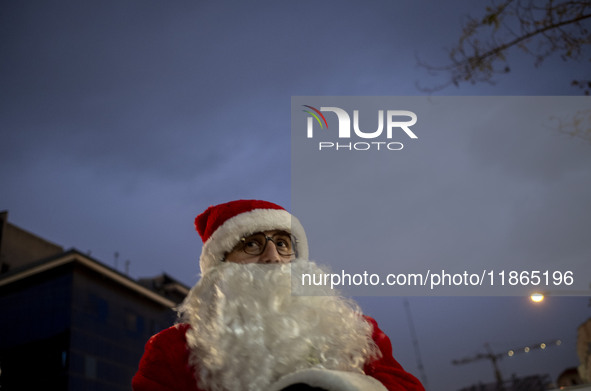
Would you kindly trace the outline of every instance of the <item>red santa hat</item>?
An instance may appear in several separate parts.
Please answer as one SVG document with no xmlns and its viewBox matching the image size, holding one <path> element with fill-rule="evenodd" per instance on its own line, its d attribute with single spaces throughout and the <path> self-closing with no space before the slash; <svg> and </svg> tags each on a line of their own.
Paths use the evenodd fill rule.
<svg viewBox="0 0 591 391">
<path fill-rule="evenodd" d="M 225 254 L 232 250 L 242 237 L 258 232 L 272 230 L 282 230 L 291 233 L 297 239 L 297 257 L 302 258 L 308 258 L 308 244 L 304 229 L 297 218 L 293 216 L 282 207 L 270 202 L 258 200 L 238 200 L 211 206 L 195 218 L 195 227 L 204 242 L 200 259 L 200 267 L 203 275 L 212 267 L 223 260 Z"/>
</svg>

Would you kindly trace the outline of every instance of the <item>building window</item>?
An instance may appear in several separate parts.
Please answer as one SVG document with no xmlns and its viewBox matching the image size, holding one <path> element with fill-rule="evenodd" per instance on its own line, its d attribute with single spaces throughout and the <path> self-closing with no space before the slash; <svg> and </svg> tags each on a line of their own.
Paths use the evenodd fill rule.
<svg viewBox="0 0 591 391">
<path fill-rule="evenodd" d="M 93 357 L 86 355 L 85 358 L 85 376 L 90 379 L 96 379 L 97 377 L 97 362 L 95 357 Z"/>
<path fill-rule="evenodd" d="M 143 317 L 128 309 L 125 310 L 125 316 L 124 320 L 126 329 L 134 333 L 143 333 L 145 328 L 144 321 Z"/>
<path fill-rule="evenodd" d="M 104 299 L 99 296 L 89 292 L 85 310 L 85 311 L 99 321 L 104 322 L 107 318 L 109 310 L 108 302 Z"/>
<path fill-rule="evenodd" d="M 126 329 L 130 331 L 137 331 L 137 315 L 128 311 L 127 311 L 125 315 Z"/>
</svg>

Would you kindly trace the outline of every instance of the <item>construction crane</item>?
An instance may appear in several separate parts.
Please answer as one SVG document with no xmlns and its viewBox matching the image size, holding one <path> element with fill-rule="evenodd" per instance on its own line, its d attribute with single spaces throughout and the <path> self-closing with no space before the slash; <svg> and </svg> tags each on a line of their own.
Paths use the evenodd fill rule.
<svg viewBox="0 0 591 391">
<path fill-rule="evenodd" d="M 457 360 L 452 360 L 452 364 L 456 365 L 460 365 L 482 360 L 490 360 L 493 366 L 495 377 L 500 389 L 502 389 L 503 379 L 498 365 L 498 361 L 506 357 L 511 357 L 517 354 L 524 353 L 528 353 L 534 350 L 539 349 L 543 350 L 550 346 L 557 346 L 561 345 L 562 341 L 558 339 L 547 343 L 540 343 L 532 345 L 524 346 L 506 351 L 501 353 L 494 353 L 487 342 L 485 343 L 486 353 L 480 353 L 471 357 L 467 357 Z"/>
</svg>

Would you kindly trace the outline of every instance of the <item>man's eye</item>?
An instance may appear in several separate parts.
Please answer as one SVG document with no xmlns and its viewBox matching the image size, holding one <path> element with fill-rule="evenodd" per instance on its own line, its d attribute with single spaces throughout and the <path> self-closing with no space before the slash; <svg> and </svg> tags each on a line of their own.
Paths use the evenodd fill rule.
<svg viewBox="0 0 591 391">
<path fill-rule="evenodd" d="M 281 236 L 275 237 L 275 242 L 278 248 L 279 247 L 289 249 L 292 247 L 291 238 L 287 236 L 283 235 L 279 235 Z"/>
<path fill-rule="evenodd" d="M 258 241 L 254 240 L 248 240 L 244 242 L 244 246 L 247 248 L 257 248 L 261 247 L 261 245 Z"/>
</svg>

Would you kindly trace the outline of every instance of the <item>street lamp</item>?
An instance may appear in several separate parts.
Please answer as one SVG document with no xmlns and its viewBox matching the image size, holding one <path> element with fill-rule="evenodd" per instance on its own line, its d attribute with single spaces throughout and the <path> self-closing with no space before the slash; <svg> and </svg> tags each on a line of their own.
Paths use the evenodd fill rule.
<svg viewBox="0 0 591 391">
<path fill-rule="evenodd" d="M 532 301 L 537 303 L 543 301 L 545 297 L 543 293 L 536 292 L 532 294 L 531 293 L 530 298 Z"/>
<path fill-rule="evenodd" d="M 566 290 L 536 291 L 529 295 L 531 301 L 537 303 L 542 302 L 546 296 L 555 296 L 553 297 L 562 296 L 591 296 L 591 289 L 587 290 Z"/>
</svg>

